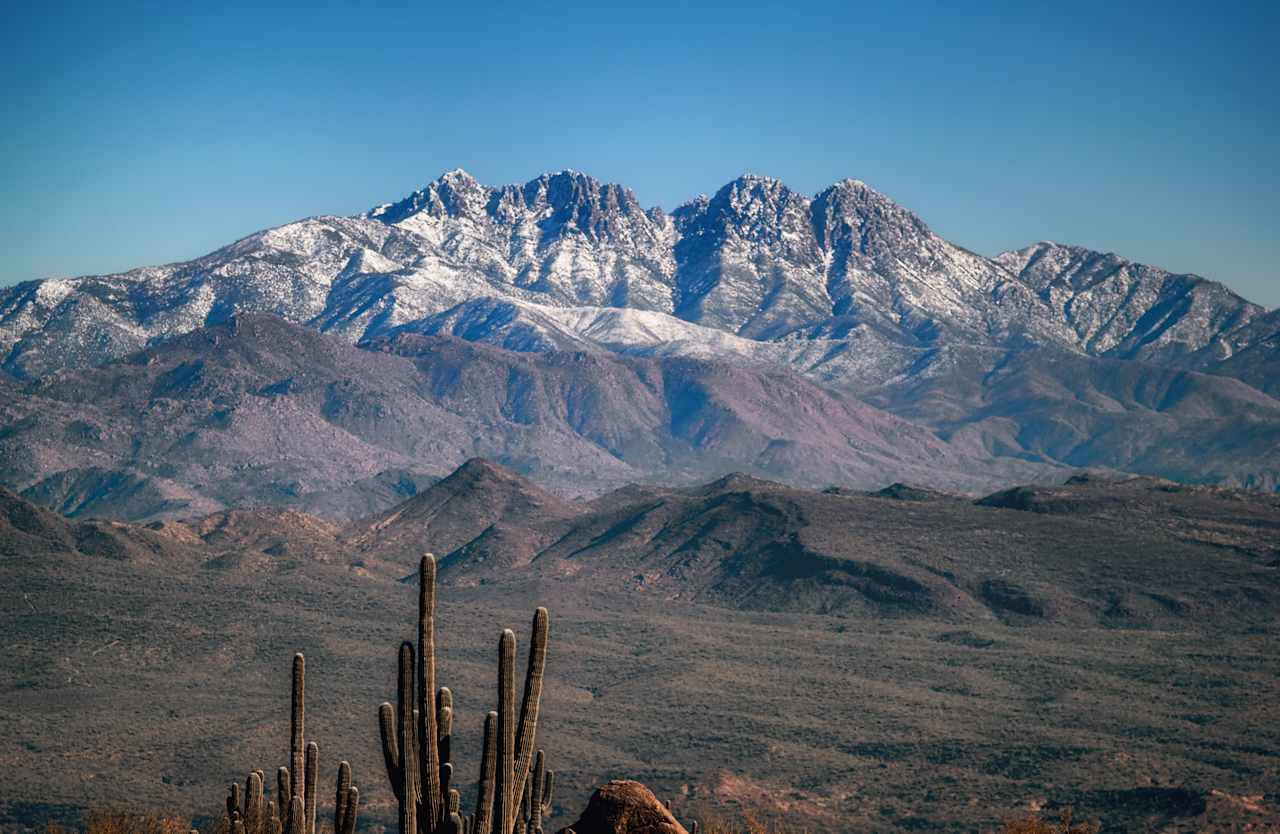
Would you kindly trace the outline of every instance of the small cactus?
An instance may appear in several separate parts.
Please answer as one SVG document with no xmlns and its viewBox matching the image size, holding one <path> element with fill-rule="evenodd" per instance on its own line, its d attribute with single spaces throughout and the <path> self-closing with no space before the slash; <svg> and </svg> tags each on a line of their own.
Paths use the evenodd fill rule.
<svg viewBox="0 0 1280 834">
<path fill-rule="evenodd" d="M 359 793 L 357 788 L 351 784 L 351 769 L 348 762 L 341 761 L 336 782 L 336 793 L 333 830 L 334 834 L 353 834 L 356 820 Z"/>
</svg>

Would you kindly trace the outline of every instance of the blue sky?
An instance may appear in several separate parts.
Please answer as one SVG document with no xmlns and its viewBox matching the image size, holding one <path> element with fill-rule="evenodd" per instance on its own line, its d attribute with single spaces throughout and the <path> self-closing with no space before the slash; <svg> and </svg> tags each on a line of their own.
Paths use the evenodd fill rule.
<svg viewBox="0 0 1280 834">
<path fill-rule="evenodd" d="M 0 12 L 0 244 L 5 250 L 0 285 L 37 277 L 111 271 L 197 256 L 258 229 L 314 214 L 351 214 L 399 197 L 456 166 L 496 185 L 568 167 L 632 187 L 644 203 L 671 207 L 747 171 L 775 176 L 809 194 L 846 175 L 862 179 L 914 210 L 945 238 L 987 255 L 1043 239 L 1077 243 L 1222 281 L 1254 301 L 1280 307 L 1276 222 L 1280 215 L 1280 4 L 1068 3 L 769 4 L 649 3 L 613 8 L 601 3 L 336 4 L 8 4 Z"/>
</svg>

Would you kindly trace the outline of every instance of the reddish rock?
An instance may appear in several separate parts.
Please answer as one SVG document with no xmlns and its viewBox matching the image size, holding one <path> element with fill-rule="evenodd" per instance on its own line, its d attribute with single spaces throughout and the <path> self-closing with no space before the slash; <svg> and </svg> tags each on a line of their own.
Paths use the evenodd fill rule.
<svg viewBox="0 0 1280 834">
<path fill-rule="evenodd" d="M 639 782 L 627 780 L 613 780 L 596 790 L 578 821 L 558 833 L 565 834 L 570 828 L 577 834 L 689 834 L 686 830 L 648 788 Z"/>
</svg>

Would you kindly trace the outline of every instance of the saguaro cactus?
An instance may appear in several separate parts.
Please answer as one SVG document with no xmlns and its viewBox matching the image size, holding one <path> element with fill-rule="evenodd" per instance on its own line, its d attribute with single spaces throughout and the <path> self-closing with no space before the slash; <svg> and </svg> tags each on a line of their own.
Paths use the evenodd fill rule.
<svg viewBox="0 0 1280 834">
<path fill-rule="evenodd" d="M 522 700 L 517 713 L 515 682 L 515 633 L 505 630 L 499 642 L 499 710 L 487 715 L 476 810 L 471 822 L 459 812 L 451 741 L 454 712 L 453 695 L 447 687 L 436 688 L 435 645 L 436 562 L 429 553 L 420 561 L 417 647 L 407 641 L 400 646 L 397 705 L 386 702 L 379 706 L 379 725 L 386 771 L 399 805 L 400 834 L 464 834 L 513 834 L 520 815 L 518 805 L 533 763 L 549 631 L 549 615 L 544 607 L 535 612 Z"/>
<path fill-rule="evenodd" d="M 539 749 L 535 758 L 532 772 L 530 776 L 531 830 L 540 831 L 543 819 L 550 814 L 553 795 L 555 772 L 545 768 L 545 755 L 543 750 Z"/>
<path fill-rule="evenodd" d="M 486 714 L 483 733 L 482 756 L 477 795 L 477 803 L 471 824 L 471 834 L 479 834 L 491 831 L 495 789 L 497 750 L 497 732 L 498 712 L 491 711 Z"/>
<path fill-rule="evenodd" d="M 520 819 L 517 825 L 517 832 L 523 831 L 529 834 L 539 834 L 542 830 L 542 821 L 550 811 L 554 777 L 554 771 L 545 770 L 545 753 L 538 749 L 532 771 L 525 785 L 520 805 Z"/>
<path fill-rule="evenodd" d="M 359 795 L 358 789 L 351 782 L 351 769 L 348 762 L 342 761 L 339 766 L 338 774 L 336 782 L 336 794 L 333 829 L 334 834 L 354 834 L 356 821 Z"/>
<path fill-rule="evenodd" d="M 316 834 L 317 795 L 319 768 L 319 750 L 316 742 L 305 742 L 305 656 L 298 652 L 293 658 L 291 699 L 289 767 L 278 767 L 276 774 L 276 795 L 273 801 L 266 801 L 264 794 L 265 771 L 253 770 L 246 779 L 243 797 L 238 783 L 232 785 L 226 802 L 228 828 L 237 834 Z M 351 783 L 351 770 L 348 762 L 341 762 L 338 772 L 334 824 L 334 834 L 352 834 L 357 817 L 358 791 Z"/>
</svg>

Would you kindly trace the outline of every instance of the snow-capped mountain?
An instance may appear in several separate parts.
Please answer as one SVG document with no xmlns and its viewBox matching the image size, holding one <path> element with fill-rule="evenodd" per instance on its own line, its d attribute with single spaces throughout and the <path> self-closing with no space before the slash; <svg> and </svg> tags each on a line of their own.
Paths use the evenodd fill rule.
<svg viewBox="0 0 1280 834">
<path fill-rule="evenodd" d="M 26 282 L 0 291 L 0 369 L 19 379 L 38 379 L 60 369 L 93 366 L 238 313 L 269 313 L 355 342 L 407 332 L 452 335 L 517 351 L 586 350 L 645 356 L 686 356 L 790 368 L 990 453 L 1077 465 L 1133 466 L 1145 453 L 1141 440 L 1110 450 L 1080 414 L 1136 421 L 1169 420 L 1173 401 L 1099 392 L 1125 368 L 1177 373 L 1179 390 L 1197 392 L 1198 420 L 1232 421 L 1251 408 L 1280 407 L 1280 314 L 1249 303 L 1219 284 L 1076 247 L 1042 243 L 987 259 L 934 235 L 922 219 L 858 180 L 845 180 L 809 197 L 774 179 L 747 174 L 668 213 L 642 207 L 629 189 L 569 170 L 520 184 L 489 188 L 458 169 L 400 200 L 355 217 L 316 217 L 260 232 L 196 260 L 113 275 Z M 1189 463 L 1175 474 L 1270 483 L 1276 476 L 1263 454 L 1255 466 L 1210 472 Z M 1016 397 L 1006 382 L 1015 367 L 1037 380 Z M 1202 423 L 1197 431 L 1213 433 L 1227 424 Z M 1190 432 L 1185 414 L 1176 420 L 1178 432 Z"/>
<path fill-rule="evenodd" d="M 151 341 L 224 319 L 233 311 L 271 313 L 358 341 L 484 299 L 566 308 L 589 307 L 649 311 L 758 341 L 845 340 L 860 330 L 904 346 L 934 346 L 952 341 L 994 345 L 1029 339 L 1094 355 L 1173 361 L 1207 352 L 1221 361 L 1271 335 L 1252 328 L 1267 312 L 1210 281 L 1131 263 L 1116 256 L 1044 243 L 993 258 L 979 256 L 937 237 L 921 219 L 858 180 L 843 180 L 813 197 L 795 193 L 775 179 L 746 175 L 669 213 L 641 207 L 631 190 L 569 171 L 539 177 L 521 186 L 486 187 L 461 170 L 447 173 L 417 193 L 354 218 L 317 217 L 258 233 L 194 261 L 112 275 L 28 282 L 0 292 L 0 341 L 6 369 L 19 376 L 38 376 L 56 368 L 91 365 L 136 349 Z"/>
</svg>

